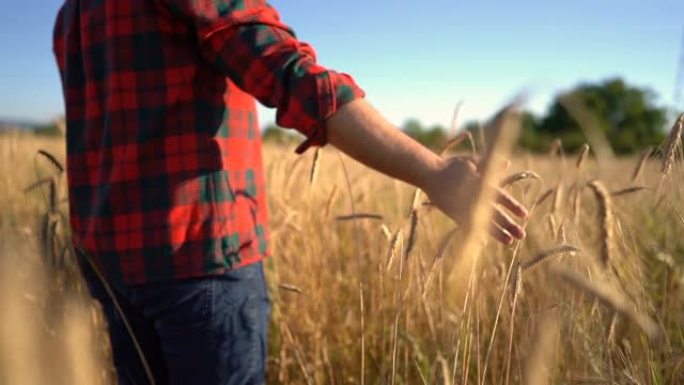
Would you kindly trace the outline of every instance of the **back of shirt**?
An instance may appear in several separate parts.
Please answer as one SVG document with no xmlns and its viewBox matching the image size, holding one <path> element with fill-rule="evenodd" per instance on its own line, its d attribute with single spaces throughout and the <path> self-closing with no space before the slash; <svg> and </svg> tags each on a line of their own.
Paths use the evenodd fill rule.
<svg viewBox="0 0 684 385">
<path fill-rule="evenodd" d="M 54 48 L 61 73 L 66 104 L 67 134 L 67 159 L 71 220 L 76 238 L 95 258 L 111 279 L 127 283 L 138 283 L 211 274 L 256 261 L 266 254 L 266 209 L 262 171 L 261 146 L 254 99 L 240 89 L 203 56 L 192 24 L 163 3 L 149 0 L 68 0 L 60 11 L 55 28 Z"/>
</svg>

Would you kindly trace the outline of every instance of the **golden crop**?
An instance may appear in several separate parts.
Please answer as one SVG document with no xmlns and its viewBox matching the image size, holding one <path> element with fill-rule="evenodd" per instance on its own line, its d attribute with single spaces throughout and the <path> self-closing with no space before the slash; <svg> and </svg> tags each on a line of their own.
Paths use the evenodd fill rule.
<svg viewBox="0 0 684 385">
<path fill-rule="evenodd" d="M 266 264 L 273 305 L 268 382 L 301 384 L 684 384 L 684 171 L 680 165 L 681 141 L 672 137 L 654 157 L 596 159 L 587 146 L 580 154 L 515 155 L 513 165 L 506 172 L 503 184 L 532 211 L 525 225 L 528 238 L 507 248 L 478 237 L 468 240 L 465 233 L 432 207 L 410 187 L 375 173 L 328 148 L 297 157 L 291 148 L 267 146 L 265 152 L 272 236 L 272 256 Z M 3 214 L 0 219 L 0 384 L 110 384 L 112 377 L 104 320 L 73 277 L 46 266 L 42 224 L 50 203 L 65 212 L 65 180 L 56 181 L 52 199 L 48 182 L 27 192 L 26 187 L 56 172 L 48 160 L 34 154 L 41 148 L 64 160 L 63 141 L 36 138 L 30 135 L 12 134 L 0 136 L 0 200 Z M 478 255 L 463 265 L 466 252 Z M 466 242 L 476 245 L 464 252 Z M 64 235 L 59 228 L 52 236 Z"/>
</svg>

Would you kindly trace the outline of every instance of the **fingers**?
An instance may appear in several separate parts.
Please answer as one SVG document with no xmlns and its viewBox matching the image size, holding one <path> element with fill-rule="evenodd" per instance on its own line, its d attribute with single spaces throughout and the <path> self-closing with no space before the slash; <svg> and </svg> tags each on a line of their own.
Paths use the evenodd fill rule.
<svg viewBox="0 0 684 385">
<path fill-rule="evenodd" d="M 480 161 L 480 157 L 476 155 L 459 155 L 461 156 L 456 156 L 451 159 L 456 159 L 467 164 L 470 168 L 471 171 L 476 172 L 477 172 L 479 167 Z"/>
<path fill-rule="evenodd" d="M 489 234 L 499 242 L 506 245 L 510 245 L 514 239 L 523 239 L 525 236 L 525 231 L 507 215 L 498 208 L 494 208 L 493 217 L 488 229 Z"/>
<path fill-rule="evenodd" d="M 499 242 L 505 245 L 510 245 L 513 241 L 513 237 L 508 233 L 504 230 L 495 224 L 491 223 L 488 229 L 489 234 Z"/>
<path fill-rule="evenodd" d="M 522 227 L 520 226 L 514 221 L 506 214 L 495 206 L 492 220 L 503 230 L 508 234 L 518 239 L 521 239 L 525 237 L 525 233 Z"/>
<path fill-rule="evenodd" d="M 503 189 L 497 188 L 497 195 L 496 202 L 498 203 L 510 211 L 519 218 L 524 219 L 528 217 L 528 212 L 526 208 L 516 200 L 507 192 Z"/>
</svg>

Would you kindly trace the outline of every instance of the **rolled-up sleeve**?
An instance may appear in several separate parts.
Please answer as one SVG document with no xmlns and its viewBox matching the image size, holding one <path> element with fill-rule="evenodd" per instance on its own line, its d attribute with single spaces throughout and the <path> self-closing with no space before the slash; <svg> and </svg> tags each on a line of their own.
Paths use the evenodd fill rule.
<svg viewBox="0 0 684 385">
<path fill-rule="evenodd" d="M 301 153 L 313 145 L 323 145 L 327 142 L 325 125 L 326 119 L 333 115 L 342 105 L 364 96 L 364 93 L 349 75 L 328 69 L 317 63 L 314 49 L 309 45 L 298 40 L 291 29 L 280 20 L 280 16 L 274 8 L 262 0 L 161 0 L 190 23 L 195 31 L 203 57 L 232 80 L 236 85 L 256 98 L 265 106 L 277 109 L 276 120 L 279 126 L 297 129 L 308 138 L 296 151 Z"/>
</svg>

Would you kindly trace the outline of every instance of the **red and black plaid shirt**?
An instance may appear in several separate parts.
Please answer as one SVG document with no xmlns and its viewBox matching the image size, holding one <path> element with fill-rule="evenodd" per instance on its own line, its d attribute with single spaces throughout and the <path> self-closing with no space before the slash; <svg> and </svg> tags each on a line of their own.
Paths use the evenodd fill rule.
<svg viewBox="0 0 684 385">
<path fill-rule="evenodd" d="M 254 98 L 277 111 L 278 125 L 299 129 L 307 138 L 299 150 L 325 143 L 324 121 L 344 104 L 364 95 L 349 76 L 325 69 L 316 63 L 313 48 L 297 40 L 272 7 L 260 0 L 67 0 L 59 13 L 54 32 L 54 48 L 61 75 L 66 106 L 67 134 L 67 155 L 71 226 L 78 241 L 93 255 L 111 280 L 131 284 L 216 274 L 260 260 L 267 254 L 267 211 L 263 178 L 260 137 Z"/>
</svg>

